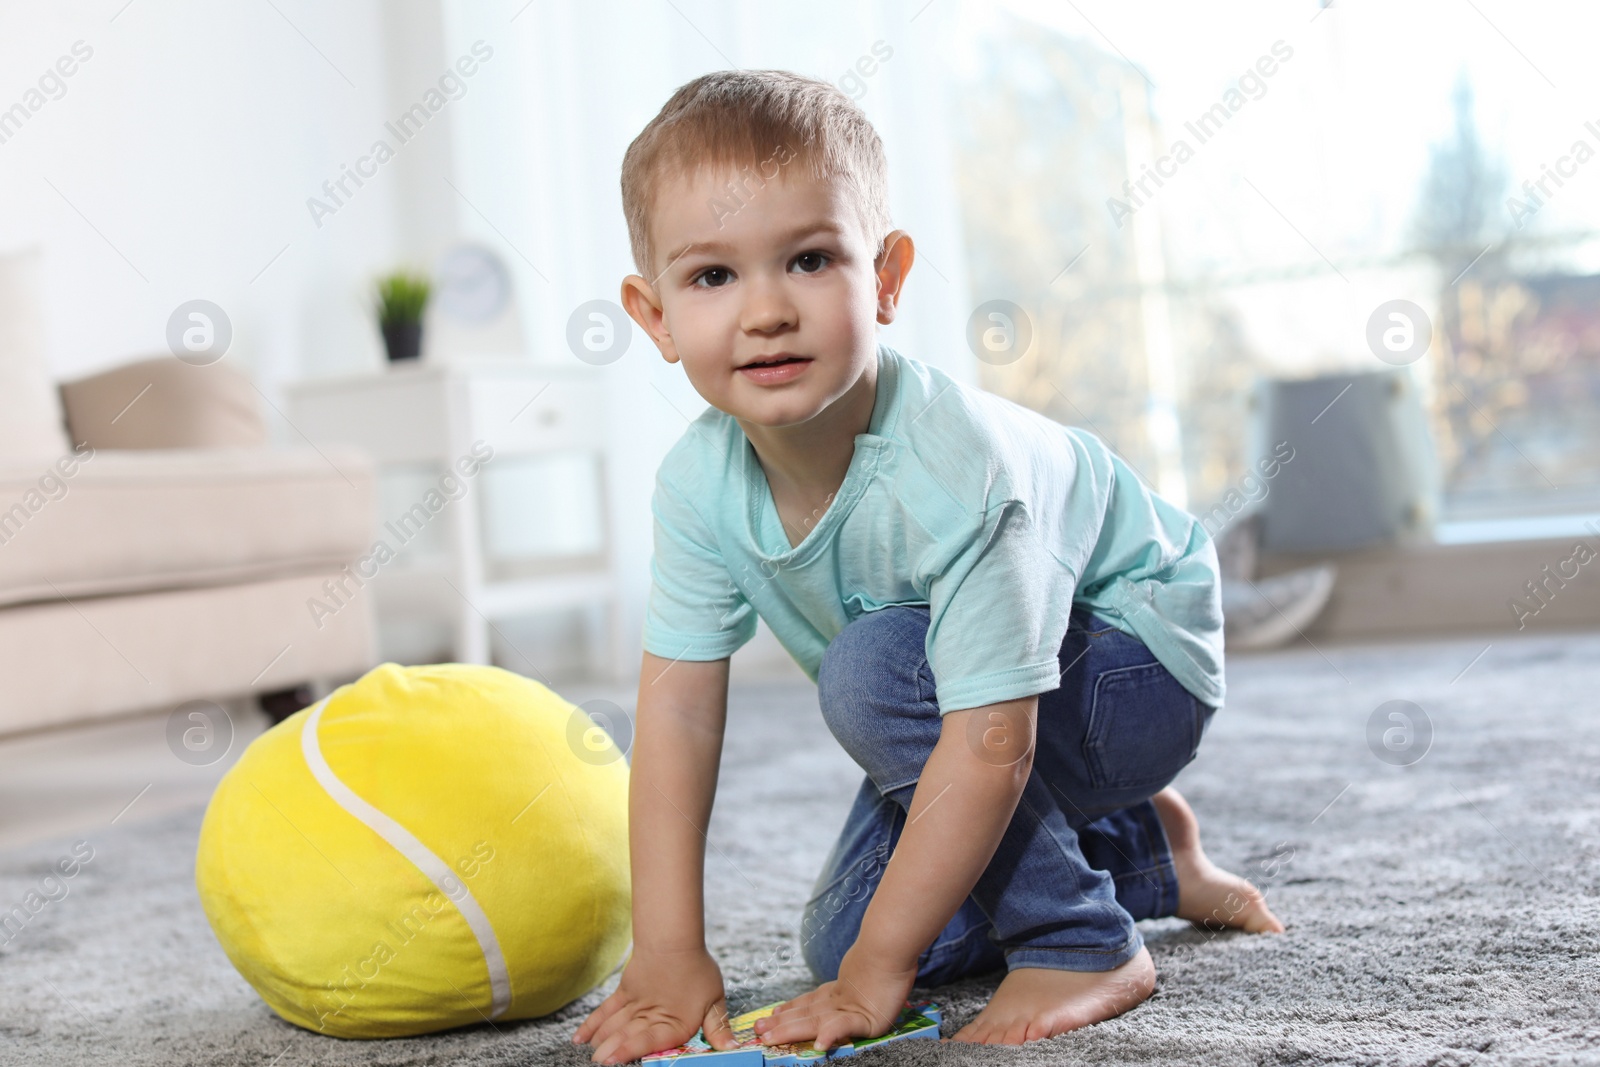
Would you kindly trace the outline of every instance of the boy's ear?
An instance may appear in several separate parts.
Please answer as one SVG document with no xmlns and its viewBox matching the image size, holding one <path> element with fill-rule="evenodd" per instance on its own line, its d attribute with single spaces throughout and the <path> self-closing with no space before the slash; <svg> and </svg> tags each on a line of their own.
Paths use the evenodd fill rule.
<svg viewBox="0 0 1600 1067">
<path fill-rule="evenodd" d="M 902 288 L 915 259 L 914 242 L 905 230 L 894 230 L 885 238 L 884 249 L 875 262 L 875 269 L 878 277 L 877 322 L 886 325 L 893 322 Z"/>
<path fill-rule="evenodd" d="M 679 358 L 675 345 L 665 322 L 664 309 L 659 296 L 649 282 L 640 275 L 634 274 L 624 277 L 621 289 L 621 299 L 624 308 L 632 319 L 647 333 L 669 363 L 676 363 Z"/>
</svg>

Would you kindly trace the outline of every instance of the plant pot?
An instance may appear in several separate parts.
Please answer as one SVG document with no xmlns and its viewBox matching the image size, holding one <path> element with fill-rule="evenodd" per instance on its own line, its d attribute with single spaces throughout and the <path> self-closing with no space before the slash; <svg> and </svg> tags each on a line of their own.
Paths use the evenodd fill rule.
<svg viewBox="0 0 1600 1067">
<path fill-rule="evenodd" d="M 385 345 L 388 361 L 393 362 L 417 359 L 420 355 L 422 328 L 422 322 L 383 322 L 380 326 Z"/>
</svg>

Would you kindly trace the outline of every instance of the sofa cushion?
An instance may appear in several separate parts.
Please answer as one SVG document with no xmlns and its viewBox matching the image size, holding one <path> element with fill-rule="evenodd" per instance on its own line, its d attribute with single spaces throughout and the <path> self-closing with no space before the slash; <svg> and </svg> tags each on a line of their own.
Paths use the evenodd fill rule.
<svg viewBox="0 0 1600 1067">
<path fill-rule="evenodd" d="M 0 256 L 0 462 L 13 459 L 53 458 L 69 451 L 59 396 L 48 368 L 39 270 L 40 250 L 34 247 Z"/>
<path fill-rule="evenodd" d="M 97 449 L 207 448 L 266 445 L 268 435 L 259 410 L 259 397 L 249 377 L 226 363 L 197 366 L 182 362 L 169 354 L 146 358 L 63 383 L 59 388 L 72 443 Z"/>
<path fill-rule="evenodd" d="M 338 568 L 370 550 L 374 534 L 373 472 L 369 460 L 357 449 L 328 447 L 321 450 L 244 448 L 137 452 L 84 449 L 51 463 L 0 463 L 0 605 L 227 583 L 269 576 Z"/>
<path fill-rule="evenodd" d="M 374 665 L 372 603 L 359 595 L 336 614 L 315 618 L 303 607 L 309 599 L 325 597 L 324 584 L 340 577 L 332 570 L 218 587 L 186 589 L 127 596 L 33 604 L 0 611 L 0 674 L 8 687 L 0 706 L 0 735 L 130 712 L 159 709 L 170 715 L 184 700 L 221 700 L 237 694 L 266 692 L 314 680 L 340 682 L 357 677 Z"/>
</svg>

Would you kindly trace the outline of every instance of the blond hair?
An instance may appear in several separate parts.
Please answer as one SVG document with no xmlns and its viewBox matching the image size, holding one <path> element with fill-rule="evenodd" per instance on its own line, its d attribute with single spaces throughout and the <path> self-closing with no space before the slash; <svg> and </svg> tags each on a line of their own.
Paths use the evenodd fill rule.
<svg viewBox="0 0 1600 1067">
<path fill-rule="evenodd" d="M 649 225 L 658 189 L 670 178 L 693 178 L 702 168 L 730 166 L 739 170 L 743 181 L 729 187 L 730 201 L 713 199 L 708 206 L 715 218 L 743 204 L 739 192 L 777 177 L 777 166 L 797 161 L 807 164 L 813 179 L 840 179 L 851 192 L 874 259 L 882 252 L 883 240 L 892 227 L 887 194 L 887 162 L 880 138 L 860 108 L 839 89 L 827 82 L 781 70 L 723 70 L 704 75 L 681 86 L 627 148 L 621 170 L 622 199 L 634 261 L 641 274 L 655 281 L 655 253 Z"/>
</svg>

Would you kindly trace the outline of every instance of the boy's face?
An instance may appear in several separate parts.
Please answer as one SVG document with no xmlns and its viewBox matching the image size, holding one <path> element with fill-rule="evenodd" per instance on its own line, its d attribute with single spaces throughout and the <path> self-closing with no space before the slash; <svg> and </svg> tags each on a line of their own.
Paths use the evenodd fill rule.
<svg viewBox="0 0 1600 1067">
<path fill-rule="evenodd" d="M 659 275 L 651 281 L 631 274 L 622 285 L 626 310 L 652 337 L 669 363 L 681 360 L 692 385 L 711 405 L 748 423 L 781 427 L 809 420 L 849 390 L 876 361 L 876 324 L 892 322 L 900 287 L 911 262 L 911 241 L 900 230 L 890 235 L 878 265 L 846 188 L 838 181 L 812 179 L 801 161 L 792 161 L 771 180 L 752 177 L 732 196 L 727 183 L 739 181 L 732 169 L 705 169 L 693 178 L 681 178 L 659 189 L 651 224 Z M 781 358 L 784 362 L 762 367 L 755 364 Z"/>
</svg>

